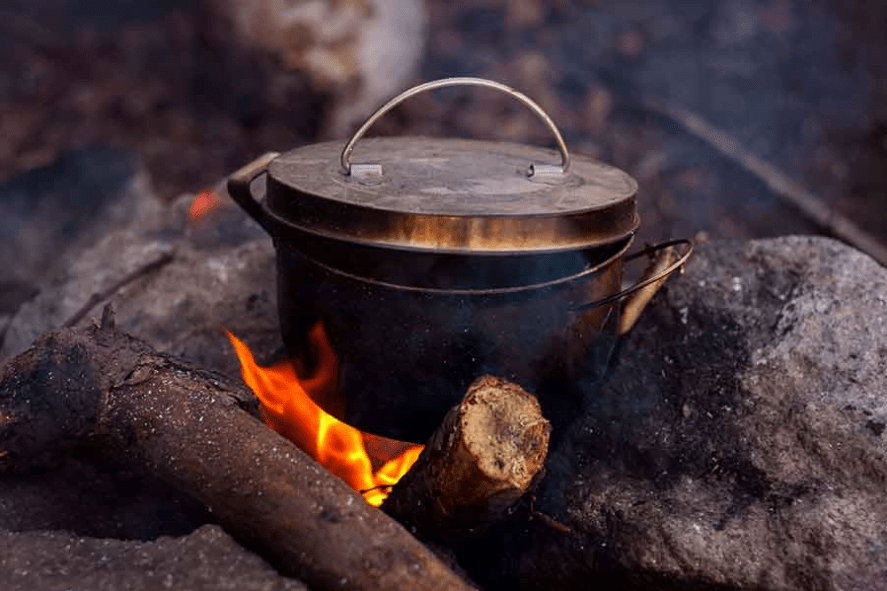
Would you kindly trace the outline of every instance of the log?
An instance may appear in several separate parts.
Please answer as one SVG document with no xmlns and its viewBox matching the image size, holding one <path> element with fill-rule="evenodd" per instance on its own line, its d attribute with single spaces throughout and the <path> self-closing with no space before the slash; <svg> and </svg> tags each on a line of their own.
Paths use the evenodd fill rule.
<svg viewBox="0 0 887 591">
<path fill-rule="evenodd" d="M 107 317 L 101 326 L 84 331 L 64 330 L 45 335 L 30 349 L 12 360 L 0 373 L 0 461 L 7 470 L 23 470 L 64 451 L 72 444 L 94 443 L 99 453 L 135 461 L 150 473 L 203 502 L 225 529 L 248 547 L 254 549 L 285 574 L 302 579 L 313 589 L 396 590 L 462 590 L 471 588 L 394 520 L 365 503 L 362 497 L 289 442 L 270 430 L 254 416 L 256 401 L 246 388 L 217 374 L 197 370 L 173 358 L 156 353 L 144 343 L 113 329 Z"/>
<path fill-rule="evenodd" d="M 502 519 L 529 489 L 545 463 L 551 426 L 543 416 L 537 399 L 515 384 L 489 375 L 476 380 L 469 388 L 463 400 L 449 411 L 440 427 L 434 433 L 414 465 L 394 487 L 382 506 L 384 511 L 425 539 L 451 541 L 482 534 L 488 526 Z"/>
</svg>

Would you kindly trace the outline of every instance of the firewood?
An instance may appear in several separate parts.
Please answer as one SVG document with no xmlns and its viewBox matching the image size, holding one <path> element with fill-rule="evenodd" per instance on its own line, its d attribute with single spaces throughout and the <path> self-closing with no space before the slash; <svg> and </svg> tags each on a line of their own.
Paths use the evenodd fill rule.
<svg viewBox="0 0 887 591">
<path fill-rule="evenodd" d="M 502 519 L 506 513 L 527 492 L 544 465 L 551 427 L 543 416 L 537 399 L 515 384 L 488 375 L 474 381 L 461 402 L 450 410 L 441 425 L 432 436 L 414 466 L 394 487 L 382 507 L 384 511 L 425 538 L 451 541 L 465 536 L 480 535 L 491 524 Z"/>
<path fill-rule="evenodd" d="M 284 573 L 295 576 L 315 589 L 394 590 L 400 589 L 459 590 L 471 588 L 394 520 L 365 503 L 362 497 L 289 442 L 270 430 L 248 411 L 256 405 L 254 397 L 239 384 L 157 353 L 141 342 L 112 328 L 108 317 L 103 326 L 82 332 L 66 330 L 45 335 L 29 350 L 9 362 L 0 375 L 0 461 L 7 470 L 23 470 L 46 457 L 61 454 L 71 444 L 93 443 L 97 452 L 134 461 L 144 469 L 203 502 L 225 529 Z"/>
</svg>

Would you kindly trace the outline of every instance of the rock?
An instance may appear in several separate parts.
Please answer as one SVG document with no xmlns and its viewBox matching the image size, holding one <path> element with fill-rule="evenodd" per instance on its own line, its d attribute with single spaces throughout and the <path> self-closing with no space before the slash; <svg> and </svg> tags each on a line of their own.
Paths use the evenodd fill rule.
<svg viewBox="0 0 887 591">
<path fill-rule="evenodd" d="M 283 577 L 260 558 L 240 546 L 218 526 L 206 525 L 187 536 L 176 538 L 161 538 L 152 542 L 123 541 L 110 539 L 80 538 L 63 532 L 0 533 L 0 577 L 5 591 L 123 591 L 143 589 L 177 589 L 193 591 L 301 591 L 307 589 L 301 582 Z"/>
<path fill-rule="evenodd" d="M 144 474 L 142 470 L 105 459 L 89 450 L 80 450 L 58 462 L 49 470 L 34 471 L 24 474 L 3 473 L 0 477 L 0 531 L 17 532 L 46 531 L 65 531 L 79 536 L 136 540 L 152 540 L 162 536 L 182 536 L 211 520 L 203 504 Z"/>
<path fill-rule="evenodd" d="M 19 174 L 0 186 L 0 305 L 0 315 L 14 313 L 22 302 L 28 299 L 53 278 L 64 271 L 75 253 L 90 246 L 113 229 L 153 214 L 161 207 L 150 188 L 150 184 L 137 156 L 131 152 L 99 147 L 89 147 L 65 154 L 51 164 Z"/>
<path fill-rule="evenodd" d="M 184 196 L 171 206 L 142 211 L 116 230 L 107 230 L 97 244 L 72 251 L 64 268 L 10 318 L 0 317 L 0 333 L 9 324 L 0 354 L 0 360 L 25 350 L 38 335 L 60 327 L 84 309 L 78 327 L 96 321 L 106 303 L 114 305 L 117 325 L 151 342 L 156 348 L 188 358 L 206 368 L 238 377 L 240 365 L 222 329 L 228 328 L 252 346 L 259 359 L 266 361 L 282 348 L 276 313 L 274 250 L 266 234 L 221 192 L 212 200 L 214 208 L 196 219 L 192 216 L 194 196 Z M 0 531 L 63 530 L 86 536 L 143 539 L 188 533 L 207 520 L 203 506 L 127 466 L 111 465 L 84 450 L 38 474 L 5 474 L 0 480 Z M 160 261 L 158 267 L 146 270 L 146 265 Z"/>
<path fill-rule="evenodd" d="M 110 233 L 92 247 L 80 252 L 58 279 L 21 307 L 8 325 L 0 356 L 4 360 L 26 349 L 35 338 L 47 331 L 59 328 L 77 316 L 91 299 L 96 303 L 73 325 L 84 326 L 100 316 L 105 303 L 113 304 L 118 327 L 145 340 L 160 351 L 180 356 L 206 368 L 239 377 L 239 363 L 223 330 L 228 329 L 251 346 L 260 362 L 266 363 L 283 354 L 276 308 L 276 276 L 274 250 L 270 239 L 241 210 L 221 196 L 223 206 L 200 219 L 189 221 L 187 209 L 193 197 L 185 196 L 178 204 Z"/>
<path fill-rule="evenodd" d="M 572 529 L 569 535 L 538 524 L 522 542 L 513 537 L 505 547 L 526 547 L 518 570 L 522 589 L 587 588 L 589 581 L 629 589 L 887 590 L 887 270 L 863 254 L 833 240 L 809 237 L 787 237 L 746 243 L 723 242 L 700 245 L 683 275 L 667 284 L 620 347 L 611 372 L 600 387 L 587 389 L 587 407 L 549 459 L 549 475 L 540 491 L 536 508 Z"/>
</svg>

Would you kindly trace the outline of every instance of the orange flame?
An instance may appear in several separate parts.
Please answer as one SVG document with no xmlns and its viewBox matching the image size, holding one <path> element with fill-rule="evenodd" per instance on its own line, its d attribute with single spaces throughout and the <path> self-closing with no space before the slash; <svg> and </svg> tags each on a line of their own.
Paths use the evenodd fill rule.
<svg viewBox="0 0 887 591">
<path fill-rule="evenodd" d="M 218 207 L 222 202 L 221 198 L 217 193 L 210 189 L 205 189 L 196 195 L 189 208 L 189 221 L 195 222 Z"/>
<path fill-rule="evenodd" d="M 386 487 L 394 484 L 406 473 L 416 460 L 423 446 L 410 445 L 398 455 L 384 463 L 378 470 L 373 471 L 373 462 L 365 447 L 363 433 L 328 414 L 314 402 L 336 387 L 337 362 L 322 325 L 318 323 L 309 334 L 311 342 L 318 352 L 317 370 L 314 375 L 304 379 L 298 377 L 291 363 L 285 362 L 265 369 L 257 365 L 249 348 L 230 333 L 226 331 L 240 361 L 244 381 L 258 397 L 263 418 L 267 425 L 291 441 L 356 490 L 362 492 L 368 503 L 378 507 L 388 494 Z M 404 447 L 403 443 L 367 435 L 374 439 L 377 447 Z"/>
</svg>

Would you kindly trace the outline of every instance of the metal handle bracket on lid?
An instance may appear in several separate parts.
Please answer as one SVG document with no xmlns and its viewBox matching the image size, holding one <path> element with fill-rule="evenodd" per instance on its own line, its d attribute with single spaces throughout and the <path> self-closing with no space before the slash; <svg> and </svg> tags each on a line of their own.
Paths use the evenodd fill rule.
<svg viewBox="0 0 887 591">
<path fill-rule="evenodd" d="M 553 134 L 561 157 L 560 165 L 530 163 L 527 174 L 530 178 L 537 175 L 563 174 L 568 170 L 570 163 L 570 154 L 559 130 L 549 115 L 534 101 L 522 93 L 504 84 L 480 78 L 468 77 L 455 77 L 428 82 L 411 88 L 390 100 L 369 117 L 345 144 L 340 156 L 340 164 L 342 173 L 348 176 L 352 175 L 364 178 L 382 176 L 382 167 L 378 164 L 351 164 L 351 155 L 357 143 L 369 129 L 375 123 L 390 110 L 405 100 L 422 92 L 455 86 L 479 86 L 500 91 L 516 99 L 537 115 Z"/>
</svg>

